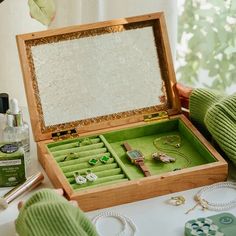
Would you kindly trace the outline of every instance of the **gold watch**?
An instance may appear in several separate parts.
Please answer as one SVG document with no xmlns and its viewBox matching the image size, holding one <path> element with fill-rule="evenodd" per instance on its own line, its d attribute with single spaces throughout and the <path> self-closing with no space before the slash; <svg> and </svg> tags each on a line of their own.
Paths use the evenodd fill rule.
<svg viewBox="0 0 236 236">
<path fill-rule="evenodd" d="M 123 144 L 126 150 L 126 153 L 132 163 L 138 166 L 144 174 L 145 176 L 146 177 L 151 176 L 151 175 L 147 167 L 144 162 L 144 156 L 141 151 L 134 149 L 132 149 L 130 145 L 126 142 Z"/>
</svg>

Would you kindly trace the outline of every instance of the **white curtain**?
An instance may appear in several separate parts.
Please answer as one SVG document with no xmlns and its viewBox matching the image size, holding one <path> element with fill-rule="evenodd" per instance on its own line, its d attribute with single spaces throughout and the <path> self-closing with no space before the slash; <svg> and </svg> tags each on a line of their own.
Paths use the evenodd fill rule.
<svg viewBox="0 0 236 236">
<path fill-rule="evenodd" d="M 78 24 L 109 20 L 117 18 L 140 15 L 145 14 L 163 11 L 165 14 L 170 42 L 171 47 L 173 55 L 173 58 L 175 58 L 175 49 L 177 37 L 177 1 L 173 0 L 55 0 L 57 7 L 57 14 L 55 19 L 49 28 L 54 28 Z"/>
<path fill-rule="evenodd" d="M 21 34 L 36 31 L 44 30 L 47 28 L 29 16 L 29 10 L 27 0 L 4 0 L 0 5 L 0 93 L 7 92 L 10 96 L 18 99 L 20 105 L 26 106 L 26 102 L 25 93 L 23 85 L 23 81 L 18 54 L 16 41 L 15 37 L 17 34 Z"/>
</svg>

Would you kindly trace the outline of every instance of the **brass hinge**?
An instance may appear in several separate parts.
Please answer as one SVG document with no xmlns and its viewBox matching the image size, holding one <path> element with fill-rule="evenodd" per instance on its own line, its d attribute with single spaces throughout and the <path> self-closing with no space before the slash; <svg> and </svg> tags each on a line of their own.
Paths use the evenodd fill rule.
<svg viewBox="0 0 236 236">
<path fill-rule="evenodd" d="M 146 115 L 144 115 L 144 121 L 147 122 L 158 120 L 170 119 L 169 118 L 169 116 L 167 111 L 162 111 L 160 112 L 154 113 Z"/>
<path fill-rule="evenodd" d="M 77 132 L 76 129 L 71 129 L 69 130 L 65 130 L 57 132 L 52 133 L 52 139 L 55 140 L 61 140 L 69 138 L 73 138 L 73 137 L 77 136 Z"/>
</svg>

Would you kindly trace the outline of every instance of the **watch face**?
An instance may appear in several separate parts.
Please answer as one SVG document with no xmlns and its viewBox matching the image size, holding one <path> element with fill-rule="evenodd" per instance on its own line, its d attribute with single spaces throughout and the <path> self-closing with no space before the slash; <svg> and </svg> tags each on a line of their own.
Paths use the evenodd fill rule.
<svg viewBox="0 0 236 236">
<path fill-rule="evenodd" d="M 132 151 L 127 151 L 127 154 L 131 160 L 132 161 L 133 160 L 134 161 L 140 159 L 144 159 L 144 157 L 142 153 L 138 150 L 130 150 Z"/>
</svg>

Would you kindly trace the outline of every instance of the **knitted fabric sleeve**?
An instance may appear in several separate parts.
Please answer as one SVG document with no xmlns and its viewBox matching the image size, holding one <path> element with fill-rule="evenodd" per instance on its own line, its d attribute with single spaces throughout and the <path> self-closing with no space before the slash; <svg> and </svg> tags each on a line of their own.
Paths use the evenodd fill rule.
<svg viewBox="0 0 236 236">
<path fill-rule="evenodd" d="M 57 236 L 96 236 L 98 235 L 92 223 L 79 208 L 73 206 L 65 199 L 57 194 L 52 190 L 48 189 L 44 189 L 35 193 L 24 205 L 21 209 L 19 214 L 16 220 L 16 229 L 17 233 L 21 236 L 40 236 L 44 235 Z"/>
<path fill-rule="evenodd" d="M 190 112 L 190 117 L 193 122 L 202 133 L 205 133 L 207 130 L 204 120 L 208 110 L 217 102 L 221 100 L 223 96 L 216 92 L 210 90 L 202 89 L 194 89 L 190 97 L 190 102 L 189 106 Z"/>
<path fill-rule="evenodd" d="M 229 96 L 224 96 L 209 90 L 201 89 L 195 89 L 190 98 L 190 117 L 196 125 L 204 130 L 206 128 L 223 151 L 224 151 L 228 158 L 232 160 L 235 165 L 236 163 L 236 141 L 235 137 L 236 131 L 236 94 Z"/>
</svg>

